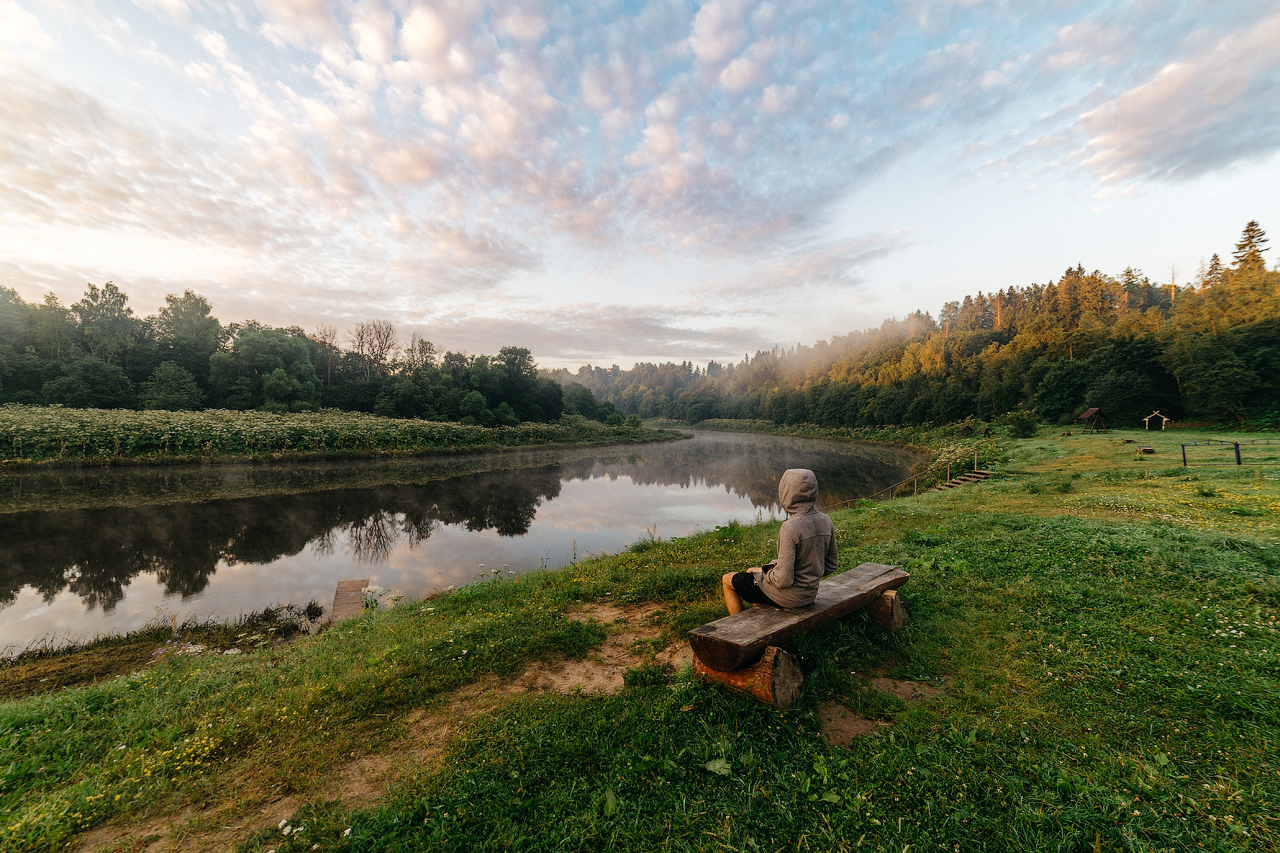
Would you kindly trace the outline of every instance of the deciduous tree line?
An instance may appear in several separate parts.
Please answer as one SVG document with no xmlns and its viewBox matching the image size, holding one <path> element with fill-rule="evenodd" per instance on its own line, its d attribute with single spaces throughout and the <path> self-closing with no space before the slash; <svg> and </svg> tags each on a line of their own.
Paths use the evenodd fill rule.
<svg viewBox="0 0 1280 853">
<path fill-rule="evenodd" d="M 630 370 L 585 366 L 574 376 L 562 371 L 560 381 L 577 381 L 625 413 L 699 421 L 711 418 L 764 418 L 783 424 L 812 423 L 828 426 L 864 426 L 956 421 L 972 415 L 989 419 L 1016 410 L 1031 410 L 1045 420 L 1069 421 L 1087 406 L 1100 406 L 1121 423 L 1132 424 L 1156 408 L 1176 418 L 1201 420 L 1246 419 L 1280 423 L 1280 271 L 1266 269 L 1267 237 L 1256 221 L 1247 224 L 1228 266 L 1215 254 L 1190 282 L 1158 284 L 1131 267 L 1115 277 L 1075 266 L 1053 282 L 980 293 L 944 305 L 937 318 L 919 311 L 878 327 L 806 346 L 755 353 L 735 365 L 637 364 Z"/>
<path fill-rule="evenodd" d="M 66 307 L 51 293 L 41 304 L 28 304 L 12 289 L 0 287 L 0 403 L 57 404 L 72 407 L 190 410 L 204 408 L 257 409 L 275 412 L 309 411 L 327 407 L 386 415 L 496 425 L 555 420 L 566 412 L 579 413 L 572 400 L 584 397 L 591 402 L 583 414 L 605 421 L 613 407 L 601 412 L 588 391 L 569 389 L 569 406 L 562 385 L 540 375 L 529 349 L 503 346 L 496 356 L 437 353 L 434 344 L 415 335 L 403 342 L 390 322 L 380 320 L 358 323 L 341 346 L 337 329 L 327 325 L 309 334 L 299 327 L 273 328 L 254 322 L 224 325 L 213 315 L 208 300 L 192 291 L 166 297 L 166 305 L 155 316 L 135 317 L 126 295 L 110 282 L 100 287 L 90 283 L 81 301 Z"/>
</svg>

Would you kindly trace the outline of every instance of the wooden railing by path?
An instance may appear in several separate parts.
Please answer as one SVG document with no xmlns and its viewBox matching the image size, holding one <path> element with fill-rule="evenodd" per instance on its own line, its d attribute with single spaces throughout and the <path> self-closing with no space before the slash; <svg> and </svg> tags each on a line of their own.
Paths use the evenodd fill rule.
<svg viewBox="0 0 1280 853">
<path fill-rule="evenodd" d="M 968 471 L 984 473 L 979 466 L 980 444 L 974 446 L 972 468 L 968 467 L 968 457 L 958 460 L 954 459 L 934 465 L 900 482 L 867 496 L 871 500 L 883 499 L 887 500 L 898 496 L 898 491 L 910 483 L 913 496 L 919 494 L 921 481 L 929 484 L 935 479 L 940 482 L 953 483 L 953 469 L 959 472 Z M 938 475 L 944 470 L 946 471 L 945 481 Z"/>
</svg>

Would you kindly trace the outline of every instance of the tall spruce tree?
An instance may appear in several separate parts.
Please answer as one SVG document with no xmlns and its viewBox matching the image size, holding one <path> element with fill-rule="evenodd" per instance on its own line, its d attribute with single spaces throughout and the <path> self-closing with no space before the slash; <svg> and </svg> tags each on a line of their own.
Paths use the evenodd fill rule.
<svg viewBox="0 0 1280 853">
<path fill-rule="evenodd" d="M 1261 254 L 1269 249 L 1266 245 L 1269 241 L 1256 220 L 1250 220 L 1244 229 L 1241 240 L 1236 245 L 1233 255 L 1235 261 L 1234 268 L 1239 271 L 1265 269 L 1265 261 Z"/>
</svg>

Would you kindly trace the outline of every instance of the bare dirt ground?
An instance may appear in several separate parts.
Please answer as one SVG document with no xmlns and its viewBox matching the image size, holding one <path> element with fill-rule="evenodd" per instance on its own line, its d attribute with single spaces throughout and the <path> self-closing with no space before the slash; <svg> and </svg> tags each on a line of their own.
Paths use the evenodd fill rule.
<svg viewBox="0 0 1280 853">
<path fill-rule="evenodd" d="M 419 708 L 405 717 L 406 734 L 376 754 L 353 756 L 326 769 L 319 784 L 296 796 L 272 797 L 265 792 L 245 792 L 234 802 L 214 805 L 209 809 L 189 808 L 175 814 L 98 827 L 84 834 L 75 850 L 81 853 L 195 853 L 230 850 L 242 840 L 291 816 L 304 802 L 317 799 L 340 800 L 349 807 L 362 807 L 378 802 L 396 781 L 428 770 L 440 760 L 451 734 L 471 719 L 515 695 L 555 692 L 567 694 L 606 695 L 621 691 L 626 669 L 650 663 L 677 668 L 692 660 L 688 644 L 679 639 L 656 651 L 653 643 L 662 633 L 659 605 L 588 604 L 570 616 L 600 622 L 610 630 L 604 644 L 585 659 L 536 662 L 510 682 L 491 677 L 458 690 L 443 707 L 429 713 Z"/>
<path fill-rule="evenodd" d="M 840 703 L 829 701 L 820 705 L 818 710 L 821 729 L 824 739 L 833 746 L 848 746 L 856 737 L 865 736 L 885 727 L 892 726 L 892 722 L 861 717 Z M 946 680 L 940 686 L 923 682 L 893 679 L 877 675 L 862 681 L 865 688 L 876 692 L 894 695 L 906 702 L 932 701 L 945 692 Z"/>
<path fill-rule="evenodd" d="M 672 664 L 678 667 L 685 656 L 692 660 L 687 644 L 682 641 L 674 643 L 654 654 L 636 646 L 658 638 L 662 630 L 654 621 L 654 616 L 661 612 L 661 606 L 652 604 L 633 606 L 609 604 L 589 604 L 570 616 L 583 621 L 594 620 L 611 628 L 603 646 L 581 661 L 558 661 L 535 664 L 512 682 L 506 692 L 552 692 L 569 693 L 580 692 L 586 695 L 612 694 L 622 690 L 625 670 L 653 661 L 661 665 Z"/>
<path fill-rule="evenodd" d="M 869 719 L 855 714 L 842 704 L 829 701 L 821 704 L 818 710 L 821 729 L 824 739 L 833 746 L 848 746 L 854 738 L 867 735 L 881 728 L 888 727 L 890 723 L 883 721 Z"/>
</svg>

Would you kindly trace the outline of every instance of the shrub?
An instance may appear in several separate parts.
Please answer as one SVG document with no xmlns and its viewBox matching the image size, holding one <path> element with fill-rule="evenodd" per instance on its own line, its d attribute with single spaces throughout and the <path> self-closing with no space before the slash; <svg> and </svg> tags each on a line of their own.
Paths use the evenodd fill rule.
<svg viewBox="0 0 1280 853">
<path fill-rule="evenodd" d="M 1034 413 L 1025 411 L 1016 411 L 1009 414 L 1006 419 L 1009 426 L 1011 436 L 1015 438 L 1027 438 L 1032 437 L 1037 433 L 1038 421 Z"/>
<path fill-rule="evenodd" d="M 140 400 L 144 409 L 151 410 L 165 410 L 176 411 L 201 409 L 205 396 L 198 386 L 194 377 L 190 372 L 173 362 L 164 362 L 158 366 L 149 379 L 141 385 Z"/>
</svg>

